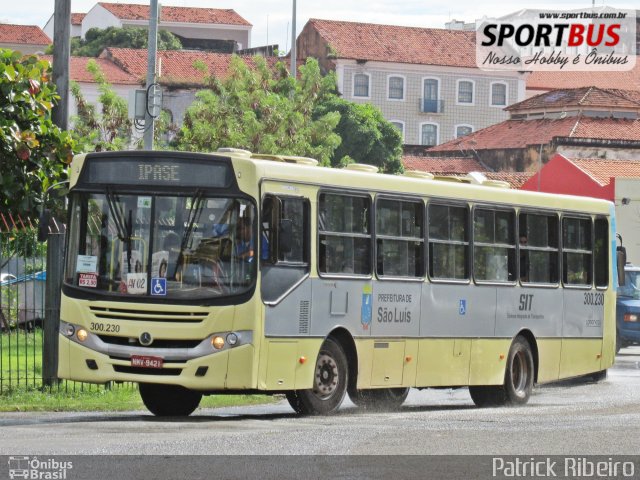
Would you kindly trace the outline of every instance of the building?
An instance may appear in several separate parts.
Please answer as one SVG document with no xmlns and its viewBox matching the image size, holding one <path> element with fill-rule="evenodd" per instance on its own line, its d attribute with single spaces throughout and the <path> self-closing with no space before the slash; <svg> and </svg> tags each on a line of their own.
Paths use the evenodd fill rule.
<svg viewBox="0 0 640 480">
<path fill-rule="evenodd" d="M 604 199 L 614 203 L 616 212 L 616 230 L 622 237 L 624 245 L 627 249 L 628 260 L 636 264 L 640 264 L 640 160 L 628 160 L 592 158 L 574 158 L 556 153 L 543 168 L 532 176 L 522 187 L 523 190 L 540 191 L 549 193 L 578 195 Z"/>
<path fill-rule="evenodd" d="M 82 22 L 86 14 L 84 13 L 71 13 L 71 22 L 70 37 L 82 37 Z M 52 15 L 47 22 L 43 28 L 43 30 L 52 40 L 54 35 L 54 15 Z"/>
<path fill-rule="evenodd" d="M 220 40 L 234 42 L 237 50 L 251 47 L 251 33 L 252 25 L 232 9 L 205 8 L 162 6 L 160 10 L 160 15 L 158 28 L 169 31 L 179 37 L 185 48 L 208 47 L 214 41 Z M 83 38 L 88 30 L 92 28 L 104 29 L 110 27 L 148 27 L 150 12 L 150 5 L 119 3 L 98 2 L 85 14 L 72 14 L 72 36 L 79 36 Z M 45 26 L 45 31 L 53 32 L 53 15 Z"/>
<path fill-rule="evenodd" d="M 604 89 L 620 89 L 640 91 L 640 56 L 636 56 L 635 66 L 630 70 L 626 71 L 603 72 L 599 71 L 590 72 L 568 71 L 535 71 L 529 74 L 526 81 L 526 94 L 527 98 L 557 89 L 571 89 L 588 87 L 592 86 Z"/>
<path fill-rule="evenodd" d="M 433 157 L 452 156 L 456 157 L 467 156 L 478 159 L 494 171 L 509 171 L 520 172 L 537 170 L 556 153 L 562 153 L 571 157 L 594 158 L 616 158 L 626 160 L 640 159 L 640 91 L 604 89 L 593 87 L 556 90 L 545 93 L 510 106 L 506 110 L 510 115 L 510 119 L 455 140 L 425 150 L 422 154 Z"/>
<path fill-rule="evenodd" d="M 503 108 L 525 98 L 525 73 L 511 72 L 485 72 L 476 67 L 474 31 L 419 28 L 338 21 L 310 19 L 297 39 L 297 58 L 316 57 L 325 71 L 336 71 L 339 92 L 348 100 L 372 103 L 380 108 L 385 118 L 397 126 L 402 133 L 404 143 L 430 146 L 444 143 L 509 118 Z"/>
<path fill-rule="evenodd" d="M 52 43 L 50 37 L 46 35 L 40 27 L 31 25 L 0 24 L 0 48 L 4 48 L 19 51 L 24 54 L 43 54 L 48 46 Z"/>
</svg>

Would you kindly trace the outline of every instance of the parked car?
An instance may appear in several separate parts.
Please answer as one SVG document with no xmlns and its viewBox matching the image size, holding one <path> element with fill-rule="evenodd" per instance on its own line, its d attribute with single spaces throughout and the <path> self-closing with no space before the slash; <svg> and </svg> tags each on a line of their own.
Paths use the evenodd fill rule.
<svg viewBox="0 0 640 480">
<path fill-rule="evenodd" d="M 18 278 L 14 275 L 9 273 L 1 273 L 0 276 L 0 285 L 7 285 L 11 283 L 17 279 Z"/>
<path fill-rule="evenodd" d="M 616 353 L 622 348 L 635 344 L 640 344 L 640 266 L 625 265 L 625 285 L 619 287 L 617 292 L 616 315 Z"/>
</svg>

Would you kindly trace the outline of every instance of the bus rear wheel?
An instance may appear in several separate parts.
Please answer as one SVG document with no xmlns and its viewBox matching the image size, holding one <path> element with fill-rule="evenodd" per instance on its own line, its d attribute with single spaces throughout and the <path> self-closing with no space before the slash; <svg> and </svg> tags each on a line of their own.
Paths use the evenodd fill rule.
<svg viewBox="0 0 640 480">
<path fill-rule="evenodd" d="M 482 407 L 509 405 L 522 405 L 528 402 L 533 388 L 534 376 L 534 364 L 532 351 L 528 341 L 523 336 L 518 336 L 512 343 L 507 359 L 504 384 L 500 386 L 470 386 L 469 389 L 472 399 L 477 406 Z"/>
<path fill-rule="evenodd" d="M 202 394 L 176 385 L 167 385 L 140 383 L 139 388 L 140 394 L 144 404 L 150 412 L 157 416 L 189 416 L 198 406 L 202 398 Z"/>
<path fill-rule="evenodd" d="M 409 392 L 409 387 L 404 388 L 394 388 L 372 389 L 350 391 L 349 396 L 352 402 L 356 405 L 365 409 L 388 410 L 393 410 L 397 409 L 403 404 L 407 397 Z"/>
<path fill-rule="evenodd" d="M 315 364 L 313 384 L 312 389 L 291 391 L 286 393 L 287 400 L 291 406 L 297 413 L 311 415 L 325 415 L 335 412 L 342 403 L 347 389 L 348 379 L 347 359 L 343 349 L 335 340 L 328 338 L 321 347 Z"/>
</svg>

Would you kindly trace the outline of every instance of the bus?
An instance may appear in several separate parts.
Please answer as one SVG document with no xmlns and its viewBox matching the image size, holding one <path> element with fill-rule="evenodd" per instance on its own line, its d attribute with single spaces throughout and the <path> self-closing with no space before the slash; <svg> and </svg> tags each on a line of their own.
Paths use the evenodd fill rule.
<svg viewBox="0 0 640 480">
<path fill-rule="evenodd" d="M 520 191 L 473 173 L 466 179 L 444 179 L 420 171 L 388 176 L 370 165 L 352 164 L 340 169 L 324 168 L 311 158 L 259 154 L 237 149 L 221 149 L 211 154 L 151 151 L 103 152 L 77 155 L 70 165 L 69 214 L 59 328 L 59 378 L 88 382 L 137 382 L 144 405 L 155 415 L 189 416 L 197 407 L 203 395 L 245 393 L 284 394 L 294 410 L 302 414 L 328 414 L 336 411 L 347 394 L 358 407 L 398 408 L 411 388 L 466 387 L 477 406 L 519 405 L 528 402 L 534 385 L 587 374 L 602 379 L 615 358 L 615 295 L 618 267 L 613 203 L 595 199 Z"/>
</svg>

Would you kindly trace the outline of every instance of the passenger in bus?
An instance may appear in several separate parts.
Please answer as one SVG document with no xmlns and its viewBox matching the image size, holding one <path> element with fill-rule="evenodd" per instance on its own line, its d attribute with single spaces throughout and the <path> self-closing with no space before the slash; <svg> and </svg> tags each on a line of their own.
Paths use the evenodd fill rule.
<svg viewBox="0 0 640 480">
<path fill-rule="evenodd" d="M 236 257 L 244 260 L 249 263 L 253 262 L 255 251 L 252 224 L 250 217 L 241 217 L 238 222 L 238 239 L 236 244 L 235 253 Z M 269 257 L 269 241 L 264 231 L 261 234 L 261 259 L 266 261 Z"/>
<path fill-rule="evenodd" d="M 177 267 L 178 258 L 180 251 L 180 237 L 174 232 L 168 232 L 163 241 L 163 249 L 168 252 L 167 273 L 167 278 L 175 279 L 179 279 L 179 270 Z"/>
</svg>

